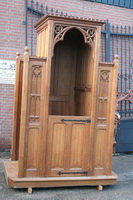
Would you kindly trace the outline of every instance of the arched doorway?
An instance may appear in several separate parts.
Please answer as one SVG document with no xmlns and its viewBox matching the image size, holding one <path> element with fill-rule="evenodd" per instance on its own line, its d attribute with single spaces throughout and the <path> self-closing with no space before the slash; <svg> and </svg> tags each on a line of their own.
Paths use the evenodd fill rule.
<svg viewBox="0 0 133 200">
<path fill-rule="evenodd" d="M 57 43 L 54 48 L 54 53 L 52 61 L 51 77 L 50 98 L 49 115 L 61 115 L 82 116 L 90 116 L 91 112 L 91 96 L 93 71 L 92 60 L 92 47 L 87 44 L 85 44 L 83 34 L 78 30 L 73 28 L 68 31 L 65 35 L 64 40 Z"/>
</svg>

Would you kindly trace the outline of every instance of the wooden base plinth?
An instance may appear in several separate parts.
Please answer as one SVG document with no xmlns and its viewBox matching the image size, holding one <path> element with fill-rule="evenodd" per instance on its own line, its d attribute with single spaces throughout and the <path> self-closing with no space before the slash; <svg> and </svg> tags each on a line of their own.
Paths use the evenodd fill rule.
<svg viewBox="0 0 133 200">
<path fill-rule="evenodd" d="M 77 177 L 34 177 L 22 178 L 18 178 L 18 162 L 16 161 L 4 161 L 4 163 L 3 163 L 6 179 L 8 185 L 14 188 L 28 188 L 28 193 L 32 193 L 32 188 L 43 187 L 56 187 L 75 186 L 98 186 L 98 190 L 100 190 L 100 191 L 104 188 L 101 186 L 106 185 L 111 185 L 115 184 L 117 177 L 117 176 L 113 171 L 111 176 L 95 176 Z"/>
</svg>

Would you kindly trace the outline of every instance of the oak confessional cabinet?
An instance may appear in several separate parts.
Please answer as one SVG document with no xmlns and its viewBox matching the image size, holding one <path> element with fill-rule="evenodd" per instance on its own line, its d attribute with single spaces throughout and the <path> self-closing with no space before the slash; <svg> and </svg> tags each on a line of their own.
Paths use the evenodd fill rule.
<svg viewBox="0 0 133 200">
<path fill-rule="evenodd" d="M 97 185 L 99 190 L 105 185 L 115 184 L 117 176 L 112 170 L 112 152 L 114 124 L 115 102 L 115 97 L 117 77 L 118 60 L 118 56 L 115 56 L 114 63 L 99 63 L 100 39 L 101 31 L 101 27 L 105 22 L 98 20 L 59 16 L 47 15 L 39 20 L 35 27 L 37 31 L 37 49 L 36 53 L 37 57 L 30 57 L 26 46 L 23 62 L 19 59 L 21 55 L 17 54 L 16 61 L 16 72 L 15 95 L 13 129 L 12 156 L 11 161 L 5 161 L 4 165 L 7 182 L 11 187 L 18 188 L 28 188 L 29 192 L 35 187 L 55 187 L 68 186 Z"/>
</svg>

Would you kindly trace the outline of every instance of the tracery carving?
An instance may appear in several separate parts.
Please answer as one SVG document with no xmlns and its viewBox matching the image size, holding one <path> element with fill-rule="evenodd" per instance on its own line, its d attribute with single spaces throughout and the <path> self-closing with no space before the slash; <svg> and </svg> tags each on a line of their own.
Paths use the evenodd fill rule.
<svg viewBox="0 0 133 200">
<path fill-rule="evenodd" d="M 42 66 L 40 65 L 33 65 L 32 68 L 32 77 L 40 77 L 41 79 L 42 70 Z"/>
<path fill-rule="evenodd" d="M 108 101 L 108 97 L 99 97 L 99 102 L 103 103 L 107 103 Z"/>
<path fill-rule="evenodd" d="M 84 29 L 85 30 L 87 34 L 86 35 L 86 43 L 91 44 L 89 45 L 93 45 L 93 44 L 95 37 L 95 29 L 94 28 L 90 28 L 86 30 Z"/>
<path fill-rule="evenodd" d="M 38 100 L 40 100 L 40 94 L 31 94 L 31 99 Z"/>
<path fill-rule="evenodd" d="M 56 24 L 54 28 L 54 30 L 55 34 L 59 34 L 63 29 L 63 26 L 59 24 Z"/>
<path fill-rule="evenodd" d="M 98 125 L 105 126 L 106 126 L 106 118 L 102 117 L 98 117 L 97 119 L 98 121 Z"/>
<path fill-rule="evenodd" d="M 102 70 L 101 73 L 100 80 L 104 82 L 109 82 L 109 72 L 111 71 L 106 70 Z"/>
<path fill-rule="evenodd" d="M 40 114 L 39 108 L 40 104 L 40 100 L 41 96 L 40 91 L 41 83 L 40 79 L 42 78 L 42 65 L 32 65 L 31 70 L 31 75 L 32 75 L 31 79 L 31 83 L 30 100 L 30 104 L 29 117 L 29 121 L 32 123 L 39 123 L 40 119 L 39 112 Z"/>
<path fill-rule="evenodd" d="M 29 120 L 30 122 L 34 122 L 38 123 L 39 122 L 39 118 L 41 118 L 37 115 L 30 115 L 30 119 Z"/>
<path fill-rule="evenodd" d="M 93 46 L 95 40 L 95 36 L 96 28 L 86 28 L 74 26 L 68 26 L 60 24 L 55 24 L 54 29 L 54 46 L 58 41 L 62 41 L 63 40 L 65 35 L 68 30 L 73 29 L 71 28 L 77 29 L 82 33 L 85 41 L 85 43 L 90 44 L 88 45 Z"/>
</svg>

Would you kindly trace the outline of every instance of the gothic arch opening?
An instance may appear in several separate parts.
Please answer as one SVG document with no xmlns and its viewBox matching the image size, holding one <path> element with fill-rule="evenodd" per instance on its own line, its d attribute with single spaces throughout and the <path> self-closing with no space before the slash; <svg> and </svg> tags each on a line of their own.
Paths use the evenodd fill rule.
<svg viewBox="0 0 133 200">
<path fill-rule="evenodd" d="M 54 48 L 54 54 L 52 59 L 51 76 L 50 98 L 49 111 L 49 115 L 63 115 L 90 116 L 91 110 L 91 103 L 92 83 L 93 71 L 92 54 L 92 50 L 91 46 L 85 43 L 83 35 L 80 31 L 75 28 L 68 30 L 64 37 L 64 40 L 57 43 Z"/>
</svg>

